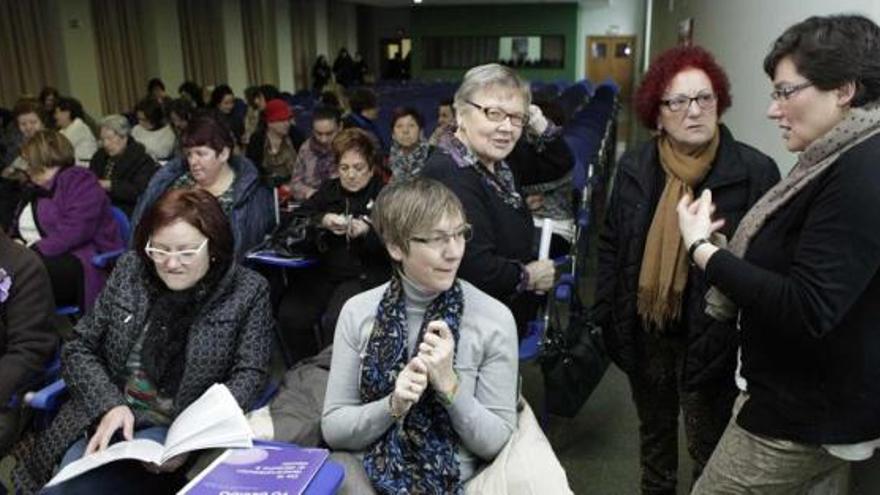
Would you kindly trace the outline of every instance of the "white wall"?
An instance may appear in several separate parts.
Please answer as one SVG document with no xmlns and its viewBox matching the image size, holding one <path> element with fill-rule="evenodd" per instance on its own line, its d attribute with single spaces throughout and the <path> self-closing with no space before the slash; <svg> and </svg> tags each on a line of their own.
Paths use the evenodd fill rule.
<svg viewBox="0 0 880 495">
<path fill-rule="evenodd" d="M 241 6 L 240 2 L 227 0 L 223 2 L 221 10 L 223 29 L 222 33 L 225 49 L 227 75 L 226 82 L 237 95 L 242 95 L 244 90 L 248 85 L 247 68 L 244 47 L 244 36 L 240 10 Z M 216 85 L 223 82 L 218 81 Z"/>
<path fill-rule="evenodd" d="M 95 116 L 103 115 L 98 80 L 98 70 L 93 21 L 90 2 L 86 0 L 60 0 L 53 3 L 58 16 L 61 52 L 56 54 L 56 61 L 60 65 L 56 70 L 61 74 L 59 91 L 63 94 L 72 95 L 79 99 L 87 112 Z"/>
<path fill-rule="evenodd" d="M 722 118 L 738 139 L 755 147 L 773 157 L 784 174 L 793 166 L 796 158 L 783 147 L 779 132 L 775 125 L 765 117 L 771 86 L 761 66 L 771 44 L 787 27 L 812 15 L 824 15 L 836 13 L 862 13 L 880 22 L 880 3 L 875 0 L 739 0 L 654 0 L 652 52 L 658 53 L 675 42 L 677 23 L 689 17 L 694 18 L 694 42 L 712 51 L 729 76 L 733 95 L 733 105 Z"/>
<path fill-rule="evenodd" d="M 293 63 L 293 57 L 291 24 L 290 5 L 288 1 L 284 0 L 276 0 L 274 3 L 275 38 L 277 57 L 277 63 L 279 72 L 278 76 L 279 88 L 283 91 L 287 91 L 294 92 L 295 86 L 295 71 Z"/>
<path fill-rule="evenodd" d="M 578 8 L 578 23 L 576 43 L 576 71 L 575 76 L 578 80 L 587 76 L 586 63 L 586 37 L 596 35 L 636 35 L 636 63 L 640 60 L 642 51 L 645 16 L 645 0 L 580 0 Z"/>
<path fill-rule="evenodd" d="M 180 27 L 176 0 L 141 0 L 141 10 L 144 17 L 144 44 L 148 78 L 157 77 L 161 78 L 166 86 L 167 93 L 173 97 L 177 97 L 177 88 L 185 81 L 183 55 L 181 44 Z M 142 91 L 146 92 L 146 80 Z"/>
</svg>

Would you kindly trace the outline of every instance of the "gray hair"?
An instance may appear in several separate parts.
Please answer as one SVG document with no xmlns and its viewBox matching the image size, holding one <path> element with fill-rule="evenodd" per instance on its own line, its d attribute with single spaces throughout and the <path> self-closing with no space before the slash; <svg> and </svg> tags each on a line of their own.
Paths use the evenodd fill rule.
<svg viewBox="0 0 880 495">
<path fill-rule="evenodd" d="M 131 126 L 127 118 L 121 115 L 115 114 L 117 115 L 109 115 L 100 120 L 100 127 L 109 129 L 121 137 L 126 137 L 130 135 L 131 130 Z"/>
<path fill-rule="evenodd" d="M 430 231 L 443 219 L 444 215 L 466 218 L 463 206 L 455 193 L 438 181 L 426 177 L 416 176 L 391 183 L 384 187 L 377 198 L 371 216 L 371 222 L 378 235 L 382 238 L 385 244 L 396 246 L 405 253 L 409 253 L 409 240 L 415 235 Z"/>
<path fill-rule="evenodd" d="M 510 89 L 521 93 L 525 105 L 524 112 L 528 113 L 528 109 L 531 103 L 531 96 L 529 84 L 512 69 L 496 63 L 491 63 L 473 67 L 467 71 L 460 86 L 454 96 L 453 106 L 457 115 L 461 115 L 463 111 L 473 108 L 468 102 L 477 92 L 490 87 Z"/>
</svg>

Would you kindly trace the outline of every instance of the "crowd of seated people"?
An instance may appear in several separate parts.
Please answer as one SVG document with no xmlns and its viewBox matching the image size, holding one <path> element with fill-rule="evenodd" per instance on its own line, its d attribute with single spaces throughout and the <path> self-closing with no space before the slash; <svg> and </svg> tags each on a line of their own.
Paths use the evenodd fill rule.
<svg viewBox="0 0 880 495">
<path fill-rule="evenodd" d="M 317 96 L 306 110 L 269 85 L 247 89 L 247 114 L 234 114 L 235 96 L 227 85 L 216 86 L 206 106 L 204 89 L 191 81 L 180 86 L 181 99 L 171 100 L 158 80 L 129 116 L 112 114 L 100 120 L 100 149 L 89 155 L 88 124 L 77 100 L 48 89 L 43 99 L 23 99 L 15 106 L 10 132 L 4 133 L 0 204 L 0 400 L 9 401 L 57 349 L 46 319 L 54 306 L 73 305 L 81 310 L 72 338 L 61 345 L 61 367 L 70 395 L 46 430 L 26 433 L 13 448 L 15 485 L 25 492 L 38 490 L 60 466 L 125 437 L 163 438 L 174 417 L 215 382 L 226 383 L 243 410 L 250 409 L 268 377 L 270 356 L 284 348 L 298 367 L 322 351 L 330 364 L 319 394 L 321 441 L 347 469 L 342 493 L 461 493 L 515 440 L 518 429 L 518 343 L 557 276 L 553 260 L 537 259 L 534 216 L 548 204 L 548 184 L 565 184 L 574 164 L 558 109 L 533 99 L 529 85 L 509 66 L 488 63 L 468 70 L 451 101 L 438 101 L 437 130 L 426 140 L 425 113 L 403 104 L 383 124 L 376 91 L 358 86 L 347 91 L 348 114 L 333 93 Z M 880 195 L 880 173 L 872 166 L 878 130 L 880 27 L 859 15 L 809 18 L 778 38 L 763 67 L 773 84 L 769 117 L 780 122 L 786 147 L 800 154 L 791 174 L 782 180 L 772 159 L 735 139 L 718 118 L 730 105 L 727 76 L 706 50 L 681 46 L 656 58 L 636 94 L 638 119 L 656 135 L 620 159 L 601 235 L 595 315 L 609 352 L 628 377 L 639 421 L 642 494 L 676 490 L 678 417 L 684 411 L 688 449 L 695 462 L 694 493 L 772 493 L 754 485 L 781 485 L 792 493 L 806 493 L 819 482 L 845 484 L 848 461 L 867 458 L 880 444 L 880 390 L 874 351 L 880 245 L 869 218 Z M 174 491 L 197 459 L 178 457 L 161 466 L 109 465 L 55 488 L 56 492 L 124 490 L 133 483 Z M 274 279 L 247 254 L 268 239 L 292 229 L 310 233 L 312 266 Z M 91 256 L 125 245 L 110 206 L 129 214 L 135 231 L 127 253 L 109 266 L 96 267 Z M 19 411 L 0 408 L 0 453 L 17 440 Z M 272 188 L 289 188 L 297 205 L 281 216 Z M 294 116 L 310 118 L 311 132 L 305 137 Z M 272 283 L 287 282 L 277 300 Z M 569 197 L 559 185 L 560 209 Z"/>
</svg>

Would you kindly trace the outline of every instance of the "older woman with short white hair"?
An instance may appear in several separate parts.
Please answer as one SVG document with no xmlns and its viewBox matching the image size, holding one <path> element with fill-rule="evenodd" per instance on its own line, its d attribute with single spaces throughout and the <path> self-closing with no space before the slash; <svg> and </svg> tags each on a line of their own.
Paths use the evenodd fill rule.
<svg viewBox="0 0 880 495">
<path fill-rule="evenodd" d="M 532 217 L 520 189 L 521 185 L 552 181 L 562 176 L 571 168 L 571 161 L 520 160 L 506 161 L 529 123 L 539 124 L 537 148 L 541 149 L 545 133 L 551 130 L 539 108 L 532 104 L 529 85 L 511 69 L 498 64 L 487 64 L 469 69 L 454 98 L 457 123 L 455 135 L 448 135 L 438 143 L 439 151 L 430 156 L 421 174 L 436 179 L 450 188 L 459 198 L 474 229 L 474 235 L 468 246 L 461 265 L 461 276 L 489 294 L 507 304 L 514 314 L 520 332 L 524 331 L 527 321 L 533 317 L 540 301 L 536 293 L 548 290 L 554 282 L 554 266 L 551 260 L 537 260 L 533 249 L 535 233 Z"/>
<path fill-rule="evenodd" d="M 100 121 L 100 138 L 101 148 L 93 157 L 89 166 L 93 173 L 97 176 L 102 187 L 107 191 L 113 205 L 121 209 L 130 216 L 141 194 L 145 190 L 153 175 L 158 169 L 158 165 L 139 142 L 130 137 L 132 127 L 123 115 L 110 115 Z"/>
</svg>

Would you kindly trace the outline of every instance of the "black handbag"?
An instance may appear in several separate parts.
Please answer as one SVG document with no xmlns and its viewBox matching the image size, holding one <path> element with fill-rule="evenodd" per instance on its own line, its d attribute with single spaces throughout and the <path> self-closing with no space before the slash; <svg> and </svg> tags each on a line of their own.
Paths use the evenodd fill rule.
<svg viewBox="0 0 880 495">
<path fill-rule="evenodd" d="M 543 371 L 546 409 L 549 413 L 570 418 L 575 416 L 600 382 L 610 362 L 599 327 L 593 324 L 587 309 L 577 303 L 571 305 L 567 320 L 567 324 L 563 324 L 557 314 L 546 330 L 546 336 L 539 359 Z"/>
<path fill-rule="evenodd" d="M 313 223 L 309 216 L 293 215 L 286 224 L 279 225 L 267 240 L 252 251 L 269 251 L 278 256 L 290 258 L 303 258 L 316 257 L 323 251 L 321 239 L 318 229 Z"/>
</svg>

